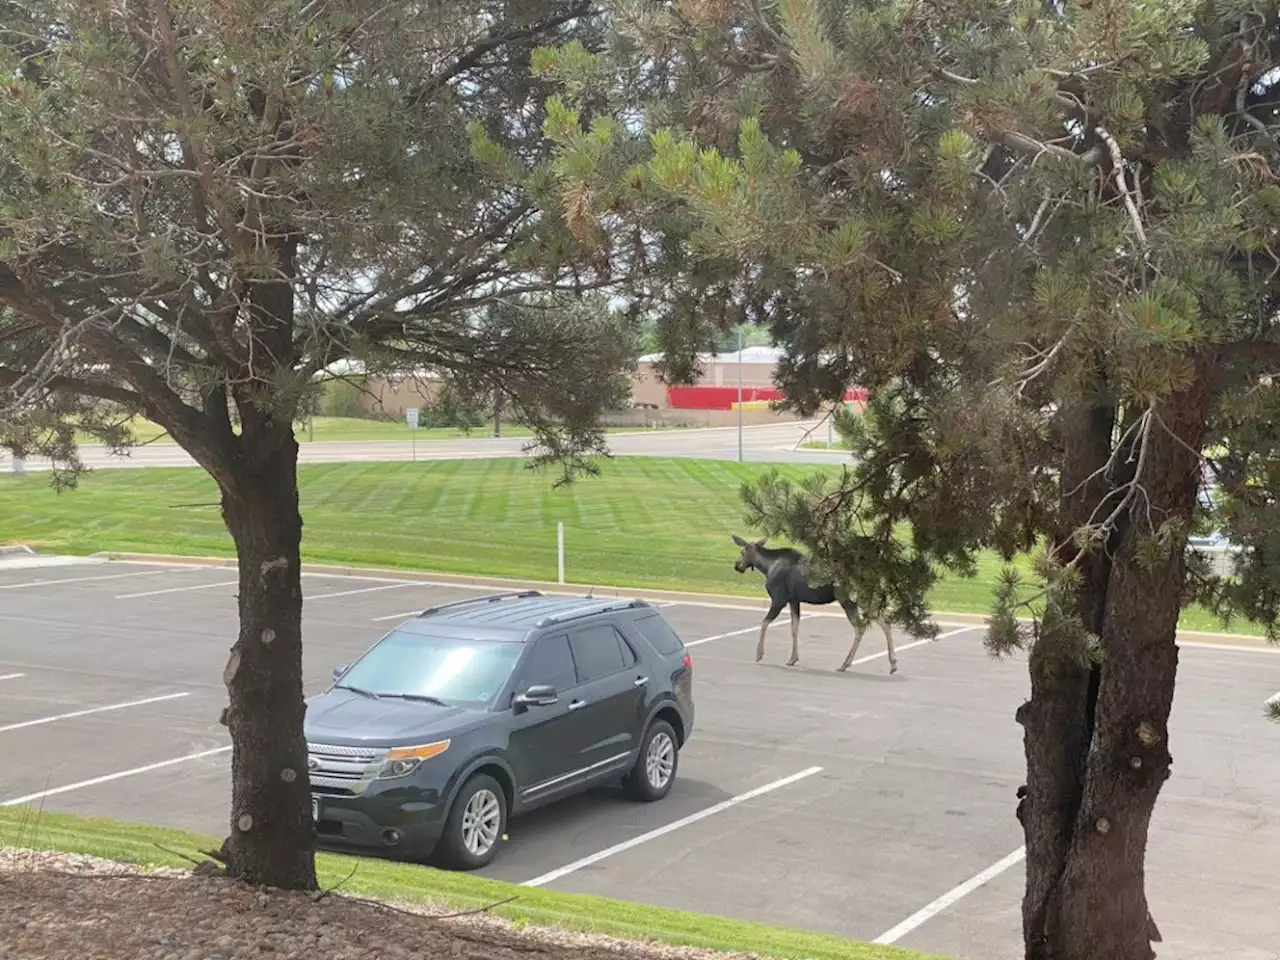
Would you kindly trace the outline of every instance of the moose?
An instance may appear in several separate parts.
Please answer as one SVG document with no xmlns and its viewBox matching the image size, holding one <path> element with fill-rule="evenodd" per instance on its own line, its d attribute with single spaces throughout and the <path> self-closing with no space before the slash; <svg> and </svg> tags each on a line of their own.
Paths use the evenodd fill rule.
<svg viewBox="0 0 1280 960">
<path fill-rule="evenodd" d="M 772 603 L 761 624 L 755 659 L 757 663 L 763 659 L 766 631 L 785 606 L 790 606 L 792 647 L 788 667 L 799 662 L 798 641 L 801 604 L 826 605 L 838 601 L 854 630 L 854 642 L 838 671 L 846 671 L 851 665 L 870 622 L 874 619 L 884 633 L 887 644 L 891 675 L 897 673 L 897 662 L 890 623 L 882 619 L 866 617 L 852 600 L 838 597 L 834 585 L 810 585 L 803 567 L 805 558 L 799 551 L 789 548 L 769 548 L 765 546 L 767 537 L 751 543 L 734 534 L 731 538 L 742 550 L 733 568 L 741 574 L 753 568 L 764 575 L 766 590 Z"/>
</svg>

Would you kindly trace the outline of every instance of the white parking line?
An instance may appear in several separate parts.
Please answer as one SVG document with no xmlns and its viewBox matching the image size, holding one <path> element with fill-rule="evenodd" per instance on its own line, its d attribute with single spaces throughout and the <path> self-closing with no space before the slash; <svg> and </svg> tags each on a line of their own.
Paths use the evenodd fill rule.
<svg viewBox="0 0 1280 960">
<path fill-rule="evenodd" d="M 183 592 L 202 590 L 238 585 L 239 581 L 237 580 L 162 589 L 116 596 L 117 600 L 131 599 Z"/>
<path fill-rule="evenodd" d="M 0 801 L 0 807 L 22 805 L 48 797 L 160 769 L 177 764 L 228 752 L 233 748 L 229 745 L 183 756 L 116 773 L 62 786 L 16 798 Z"/>
<path fill-rule="evenodd" d="M 928 638 L 917 640 L 901 646 L 895 646 L 895 654 L 901 652 L 930 643 L 935 643 L 947 638 L 976 629 L 983 629 L 979 627 L 970 626 L 956 629 L 938 635 L 932 639 Z M 887 648 L 882 651 L 861 657 L 853 661 L 851 665 L 859 665 L 881 657 L 886 657 L 888 653 Z"/>
<path fill-rule="evenodd" d="M 406 613 L 402 613 L 372 618 L 372 622 L 380 622 L 394 620 L 399 620 L 420 615 L 422 611 L 425 607 Z"/>
<path fill-rule="evenodd" d="M 0 590 L 12 590 L 26 588 L 88 582 L 152 576 L 156 576 L 170 571 L 147 571 L 133 573 L 104 575 L 68 578 L 44 579 L 12 584 L 0 585 Z"/>
<path fill-rule="evenodd" d="M 749 791 L 616 845 L 524 882 L 521 886 L 540 887 L 620 853 L 750 800 L 794 783 L 823 771 L 821 766 L 815 766 Z"/>
<path fill-rule="evenodd" d="M 911 649 L 928 643 L 937 642 L 949 637 L 980 628 L 975 626 L 966 626 L 943 633 L 931 639 L 927 638 L 909 643 L 905 645 L 895 647 L 895 653 Z M 759 630 L 758 624 L 743 629 L 687 642 L 685 647 L 692 647 L 709 642 Z M 859 658 L 853 662 L 854 666 L 888 655 L 887 647 L 885 650 Z M 779 625 L 790 623 L 790 619 L 775 621 Z"/>
<path fill-rule="evenodd" d="M 366 593 L 396 589 L 401 589 L 405 587 L 419 585 L 411 582 L 404 582 L 342 591 L 306 597 L 307 601 L 328 599 Z"/>
<path fill-rule="evenodd" d="M 693 647 L 716 640 L 723 639 L 755 631 L 759 632 L 759 623 L 751 626 L 738 630 L 692 641 L 686 642 L 685 647 Z M 781 623 L 788 623 L 791 621 L 788 620 Z"/>
<path fill-rule="evenodd" d="M 26 675 L 23 673 L 12 673 L 10 674 L 0 675 L 0 681 L 18 679 L 23 677 Z"/>
<path fill-rule="evenodd" d="M 187 692 L 171 694 L 93 708 L 1 726 L 0 733 L 3 733 L 25 728 L 84 716 L 177 699 L 189 696 Z"/>
<path fill-rule="evenodd" d="M 1026 849 L 1024 845 L 1004 858 L 930 903 L 871 942 L 878 945 L 891 945 L 952 905 L 1025 859 Z"/>
</svg>

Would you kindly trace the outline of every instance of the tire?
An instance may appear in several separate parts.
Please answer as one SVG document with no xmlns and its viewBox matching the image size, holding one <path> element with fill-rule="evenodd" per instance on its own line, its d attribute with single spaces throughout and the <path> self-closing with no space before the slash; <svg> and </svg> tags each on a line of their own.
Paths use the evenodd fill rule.
<svg viewBox="0 0 1280 960">
<path fill-rule="evenodd" d="M 506 831 L 508 811 L 505 794 L 496 780 L 487 774 L 476 774 L 467 780 L 457 795 L 446 819 L 444 831 L 438 844 L 435 858 L 440 865 L 448 869 L 473 870 L 486 866 L 493 860 Z"/>
<path fill-rule="evenodd" d="M 643 802 L 655 802 L 664 798 L 670 790 L 676 778 L 679 756 L 678 739 L 672 726 L 665 720 L 655 719 L 646 731 L 635 764 L 623 780 L 624 790 L 632 799 Z"/>
</svg>

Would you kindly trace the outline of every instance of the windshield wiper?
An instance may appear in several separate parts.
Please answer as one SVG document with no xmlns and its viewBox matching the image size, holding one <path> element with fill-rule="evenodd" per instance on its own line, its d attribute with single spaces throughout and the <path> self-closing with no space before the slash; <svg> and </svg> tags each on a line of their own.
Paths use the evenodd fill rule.
<svg viewBox="0 0 1280 960">
<path fill-rule="evenodd" d="M 334 684 L 336 689 L 348 690 L 370 699 L 378 699 L 380 695 L 361 688 L 346 684 Z"/>
<path fill-rule="evenodd" d="M 450 706 L 447 702 L 433 696 L 409 693 L 383 693 L 377 695 L 381 697 L 408 700 L 418 702 L 423 702 L 441 706 Z"/>
</svg>

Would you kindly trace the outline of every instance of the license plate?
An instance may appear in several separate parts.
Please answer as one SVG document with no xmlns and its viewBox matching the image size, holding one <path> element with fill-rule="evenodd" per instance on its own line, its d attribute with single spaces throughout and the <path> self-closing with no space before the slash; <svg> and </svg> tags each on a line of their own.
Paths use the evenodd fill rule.
<svg viewBox="0 0 1280 960">
<path fill-rule="evenodd" d="M 311 804 L 313 819 L 318 821 L 320 817 L 320 802 L 318 797 L 313 796 L 311 799 Z"/>
</svg>

